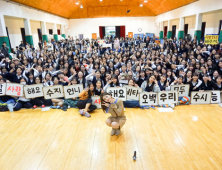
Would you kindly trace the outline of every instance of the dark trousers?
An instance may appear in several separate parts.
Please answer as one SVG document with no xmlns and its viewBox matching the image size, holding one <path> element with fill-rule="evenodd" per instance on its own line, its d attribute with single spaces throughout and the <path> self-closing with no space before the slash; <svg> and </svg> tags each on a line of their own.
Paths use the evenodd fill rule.
<svg viewBox="0 0 222 170">
<path fill-rule="evenodd" d="M 129 108 L 133 108 L 140 107 L 139 101 L 135 101 L 137 100 L 133 101 L 125 101 L 123 102 L 124 106 L 124 107 Z"/>
<path fill-rule="evenodd" d="M 51 100 L 49 99 L 47 99 L 47 100 L 42 97 L 36 97 L 38 98 L 31 99 L 31 103 L 34 105 L 39 106 L 45 105 L 46 106 L 51 106 L 52 104 Z"/>
<path fill-rule="evenodd" d="M 86 105 L 86 104 L 90 103 L 91 104 L 89 108 L 90 112 L 98 108 L 94 105 L 92 105 L 92 99 L 91 98 L 89 99 L 83 100 L 79 100 L 77 104 L 77 107 L 80 109 L 84 109 Z"/>
<path fill-rule="evenodd" d="M 17 111 L 21 109 L 22 108 L 32 108 L 32 106 L 31 102 L 27 101 L 27 102 L 22 101 L 18 101 L 16 105 L 15 105 L 13 109 L 15 110 L 13 111 Z"/>
</svg>

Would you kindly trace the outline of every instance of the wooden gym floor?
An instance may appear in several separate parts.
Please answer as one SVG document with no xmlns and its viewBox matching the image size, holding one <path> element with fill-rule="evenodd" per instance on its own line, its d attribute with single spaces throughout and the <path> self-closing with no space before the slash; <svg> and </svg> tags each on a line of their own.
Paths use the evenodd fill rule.
<svg viewBox="0 0 222 170">
<path fill-rule="evenodd" d="M 192 105 L 188 106 L 179 106 L 175 108 L 174 112 L 166 113 L 161 113 L 157 110 L 126 109 L 127 122 L 123 128 L 121 136 L 110 136 L 111 128 L 107 127 L 104 123 L 108 115 L 99 110 L 92 114 L 92 118 L 81 117 L 76 109 L 70 109 L 66 112 L 59 110 L 52 110 L 43 112 L 39 109 L 22 110 L 14 113 L 4 112 L 0 112 L 0 170 L 7 170 L 84 170 L 169 170 L 191 170 L 195 169 L 206 170 L 211 170 L 222 169 L 222 109 L 217 105 Z M 132 158 L 134 151 L 137 151 L 137 160 L 134 162 Z"/>
</svg>

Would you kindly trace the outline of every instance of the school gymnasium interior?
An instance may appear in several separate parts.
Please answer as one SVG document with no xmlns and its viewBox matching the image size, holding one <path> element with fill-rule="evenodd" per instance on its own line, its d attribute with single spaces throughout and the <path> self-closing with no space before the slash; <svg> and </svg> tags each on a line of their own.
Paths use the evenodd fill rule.
<svg viewBox="0 0 222 170">
<path fill-rule="evenodd" d="M 0 0 L 0 141 L 0 170 L 222 170 L 222 106 L 221 102 L 222 70 L 222 0 L 65 0 L 45 1 L 41 0 Z M 111 135 L 112 128 L 106 122 L 110 115 L 109 110 L 111 106 L 121 99 L 123 102 L 126 121 L 118 135 Z M 116 102 L 109 105 L 108 110 L 102 110 L 103 103 L 98 96 L 105 92 L 109 92 Z M 84 110 L 88 103 L 82 109 L 78 102 L 86 98 L 96 109 L 91 112 Z M 82 97 L 82 91 L 87 95 Z"/>
</svg>

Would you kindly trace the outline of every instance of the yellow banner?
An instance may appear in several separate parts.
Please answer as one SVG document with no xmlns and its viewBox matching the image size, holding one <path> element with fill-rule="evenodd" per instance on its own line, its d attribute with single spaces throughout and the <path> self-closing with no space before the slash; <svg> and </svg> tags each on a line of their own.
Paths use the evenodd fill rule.
<svg viewBox="0 0 222 170">
<path fill-rule="evenodd" d="M 218 35 L 206 35 L 205 38 L 205 44 L 210 44 L 215 45 L 213 44 L 218 44 Z"/>
</svg>

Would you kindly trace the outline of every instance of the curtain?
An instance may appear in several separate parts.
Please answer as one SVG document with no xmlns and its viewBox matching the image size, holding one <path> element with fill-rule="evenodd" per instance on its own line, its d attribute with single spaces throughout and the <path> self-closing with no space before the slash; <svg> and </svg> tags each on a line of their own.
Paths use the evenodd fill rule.
<svg viewBox="0 0 222 170">
<path fill-rule="evenodd" d="M 124 37 L 125 39 L 125 26 L 120 26 L 120 37 Z"/>
<path fill-rule="evenodd" d="M 99 34 L 101 39 L 103 39 L 105 35 L 105 27 L 103 26 L 99 26 Z"/>
<path fill-rule="evenodd" d="M 101 39 L 103 39 L 104 35 L 103 37 L 103 33 L 102 26 L 99 26 L 99 34 Z"/>
<path fill-rule="evenodd" d="M 115 28 L 116 32 L 116 37 L 120 38 L 120 26 L 116 26 Z"/>
</svg>

